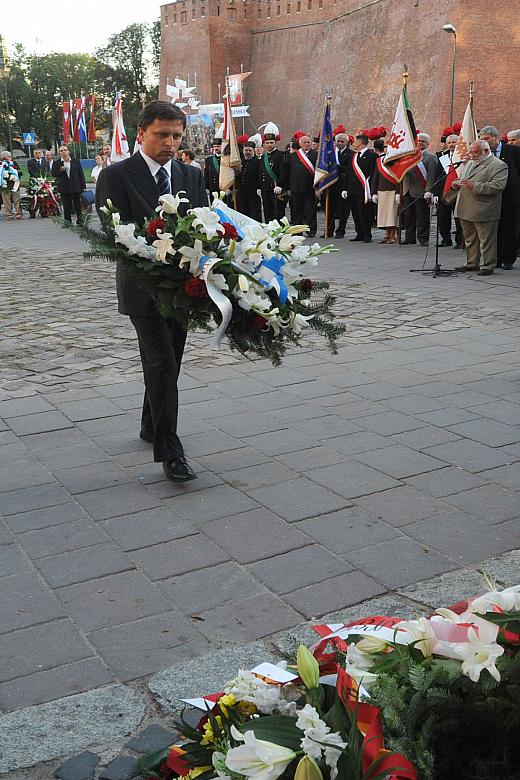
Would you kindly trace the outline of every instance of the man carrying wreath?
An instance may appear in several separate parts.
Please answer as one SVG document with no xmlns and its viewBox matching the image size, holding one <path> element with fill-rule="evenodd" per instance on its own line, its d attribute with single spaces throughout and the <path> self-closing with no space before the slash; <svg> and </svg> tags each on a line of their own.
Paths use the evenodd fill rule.
<svg viewBox="0 0 520 780">
<path fill-rule="evenodd" d="M 188 202 L 180 204 L 179 213 L 184 214 L 189 209 L 208 205 L 201 171 L 196 167 L 184 165 L 174 159 L 181 143 L 186 123 L 185 114 L 177 106 L 161 101 L 151 101 L 141 112 L 138 123 L 138 139 L 141 147 L 132 157 L 104 168 L 99 175 L 96 190 L 96 207 L 101 221 L 105 218 L 101 209 L 109 199 L 118 210 L 122 222 L 133 222 L 142 225 L 145 219 L 155 217 L 159 196 L 183 191 Z M 163 462 L 163 470 L 168 479 L 183 482 L 197 477 L 184 457 L 184 450 L 177 434 L 178 402 L 177 382 L 187 333 L 176 320 L 163 318 L 159 312 L 154 301 L 146 292 L 135 285 L 123 260 L 118 260 L 116 277 L 119 312 L 130 317 L 138 338 L 145 385 L 140 435 L 143 440 L 153 444 L 155 462 Z"/>
</svg>

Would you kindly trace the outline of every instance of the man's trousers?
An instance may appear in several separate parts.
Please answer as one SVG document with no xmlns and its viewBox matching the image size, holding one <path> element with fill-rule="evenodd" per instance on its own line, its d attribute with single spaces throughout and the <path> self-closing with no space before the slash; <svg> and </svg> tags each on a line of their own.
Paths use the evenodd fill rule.
<svg viewBox="0 0 520 780">
<path fill-rule="evenodd" d="M 498 221 L 480 222 L 472 222 L 464 219 L 460 219 L 465 242 L 466 257 L 466 261 L 465 265 L 468 270 L 476 270 L 483 269 L 492 271 L 496 267 L 497 259 L 497 243 Z"/>
</svg>

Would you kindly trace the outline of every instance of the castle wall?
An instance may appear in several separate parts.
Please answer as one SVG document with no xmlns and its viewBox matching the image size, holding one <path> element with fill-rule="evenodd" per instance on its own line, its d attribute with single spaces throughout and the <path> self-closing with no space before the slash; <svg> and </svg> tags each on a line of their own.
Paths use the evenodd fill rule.
<svg viewBox="0 0 520 780">
<path fill-rule="evenodd" d="M 197 87 L 203 102 L 217 100 L 216 83 L 224 78 L 225 66 L 238 73 L 240 63 L 254 74 L 246 81 L 246 96 L 255 126 L 272 119 L 279 125 L 285 142 L 296 128 L 315 133 L 320 127 L 326 88 L 333 89 L 332 123 L 342 122 L 350 132 L 375 125 L 390 126 L 400 90 L 403 63 L 410 69 L 409 92 L 417 127 L 432 134 L 435 148 L 443 126 L 449 125 L 453 36 L 442 31 L 443 24 L 452 23 L 457 30 L 457 53 L 455 119 L 461 119 L 467 102 L 470 78 L 475 81 L 475 113 L 477 124 L 494 122 L 504 131 L 520 126 L 516 94 L 520 73 L 520 22 L 507 6 L 490 6 L 488 0 L 438 0 L 434 3 L 418 0 L 180 0 L 163 7 L 162 14 L 192 10 L 196 17 L 205 5 L 210 16 L 194 18 L 191 23 L 177 24 L 166 36 L 163 24 L 162 90 L 168 74 L 171 82 L 176 73 L 197 72 Z"/>
</svg>

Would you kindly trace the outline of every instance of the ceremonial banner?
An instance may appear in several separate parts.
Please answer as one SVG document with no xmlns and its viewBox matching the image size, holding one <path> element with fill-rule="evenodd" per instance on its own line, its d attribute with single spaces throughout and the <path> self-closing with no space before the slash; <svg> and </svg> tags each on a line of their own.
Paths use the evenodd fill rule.
<svg viewBox="0 0 520 780">
<path fill-rule="evenodd" d="M 393 123 L 385 157 L 383 163 L 393 174 L 397 182 L 401 182 L 407 171 L 415 167 L 422 157 L 421 151 L 417 144 L 417 134 L 411 109 L 408 98 L 406 87 L 403 87 Z"/>
<path fill-rule="evenodd" d="M 443 194 L 446 194 L 451 188 L 452 183 L 456 178 L 461 177 L 462 171 L 460 168 L 468 158 L 469 147 L 477 138 L 477 130 L 473 114 L 473 98 L 470 98 L 465 113 L 458 141 L 453 154 L 450 167 L 448 171 Z"/>
<path fill-rule="evenodd" d="M 316 165 L 314 179 L 314 185 L 320 192 L 325 190 L 337 182 L 339 177 L 335 151 L 333 137 L 330 115 L 330 106 L 327 102 L 325 109 L 323 123 L 320 138 L 320 144 L 318 158 Z"/>
<path fill-rule="evenodd" d="M 227 77 L 229 98 L 231 106 L 237 106 L 243 104 L 242 83 L 251 73 L 250 71 L 245 73 L 234 74 Z"/>
<path fill-rule="evenodd" d="M 72 121 L 71 104 L 71 100 L 67 101 L 63 101 L 62 107 L 63 115 L 63 144 L 69 144 L 72 128 Z"/>
<path fill-rule="evenodd" d="M 75 142 L 87 143 L 87 136 L 86 121 L 85 117 L 86 109 L 85 97 L 83 96 L 80 98 L 75 99 L 74 103 L 76 111 L 76 121 L 73 138 Z"/>
<path fill-rule="evenodd" d="M 129 147 L 123 121 L 122 110 L 122 99 L 121 92 L 117 92 L 115 98 L 115 103 L 113 111 L 113 128 L 111 154 L 111 162 L 116 162 L 124 159 L 130 156 Z"/>
<path fill-rule="evenodd" d="M 224 98 L 224 123 L 222 139 L 222 149 L 219 179 L 219 187 L 221 191 L 229 190 L 232 186 L 235 180 L 235 171 L 240 171 L 241 165 L 241 159 L 236 136 L 236 131 L 231 111 L 228 95 L 226 94 Z"/>
<path fill-rule="evenodd" d="M 90 100 L 90 114 L 88 130 L 88 141 L 95 142 L 96 140 L 95 115 L 94 114 L 95 100 L 95 96 L 96 95 L 92 94 Z"/>
</svg>

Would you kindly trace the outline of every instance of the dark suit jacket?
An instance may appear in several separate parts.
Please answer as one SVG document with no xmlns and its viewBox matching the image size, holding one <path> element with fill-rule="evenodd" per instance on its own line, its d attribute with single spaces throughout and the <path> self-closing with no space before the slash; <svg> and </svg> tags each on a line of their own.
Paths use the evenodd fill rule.
<svg viewBox="0 0 520 780">
<path fill-rule="evenodd" d="M 43 176 L 50 173 L 50 166 L 48 161 L 44 158 L 41 159 L 41 166 L 35 158 L 32 158 L 28 160 L 27 166 L 28 172 L 32 177 L 36 177 Z"/>
<path fill-rule="evenodd" d="M 236 180 L 236 188 L 239 193 L 251 193 L 255 194 L 259 187 L 259 177 L 260 163 L 259 159 L 255 156 L 247 160 L 243 158 L 242 162 L 242 166 Z"/>
<path fill-rule="evenodd" d="M 109 198 L 118 209 L 123 222 L 143 223 L 145 219 L 156 216 L 155 210 L 158 204 L 159 192 L 157 184 L 141 154 L 137 152 L 132 157 L 104 168 L 99 175 L 96 186 L 96 208 L 102 221 L 104 216 L 100 209 Z M 155 305 L 151 297 L 132 283 L 128 276 L 123 262 L 118 261 L 116 277 L 119 313 L 131 316 L 150 316 Z M 189 208 L 207 206 L 208 202 L 201 171 L 196 167 L 172 161 L 172 190 L 184 190 L 190 204 L 181 204 L 179 211 L 183 215 Z"/>
<path fill-rule="evenodd" d="M 259 188 L 263 191 L 272 191 L 276 185 L 286 189 L 287 161 L 288 154 L 276 148 L 271 153 L 265 152 L 259 160 Z M 268 156 L 271 168 L 276 178 L 275 182 L 266 169 L 265 160 L 266 155 Z"/>
<path fill-rule="evenodd" d="M 371 186 L 374 173 L 376 168 L 377 155 L 372 149 L 366 149 L 362 156 L 357 158 L 359 166 L 365 177 L 370 177 L 369 185 Z M 353 165 L 355 151 L 350 158 L 350 165 L 348 173 L 348 190 L 350 195 L 364 198 L 364 192 L 361 184 L 355 173 Z"/>
<path fill-rule="evenodd" d="M 297 152 L 295 152 L 289 156 L 288 175 L 288 189 L 293 193 L 313 192 L 314 186 L 314 174 L 309 172 L 308 168 L 301 161 Z M 310 163 L 315 167 L 317 160 L 317 152 L 311 149 L 306 155 Z"/>
<path fill-rule="evenodd" d="M 506 163 L 509 170 L 508 181 L 502 195 L 502 215 L 507 214 L 517 218 L 520 211 L 520 147 L 502 142 L 502 146 L 500 155 L 500 159 Z"/>
<path fill-rule="evenodd" d="M 62 159 L 53 161 L 52 174 L 56 178 L 58 192 L 61 194 L 79 194 L 86 189 L 86 181 L 80 161 L 76 159 L 71 159 L 70 178 L 67 174 L 63 164 Z"/>
<path fill-rule="evenodd" d="M 205 158 L 204 175 L 204 180 L 205 188 L 211 193 L 220 191 L 219 178 L 220 174 L 216 171 L 214 161 L 213 159 L 216 155 L 211 155 Z M 218 160 L 219 172 L 221 159 L 218 155 Z"/>
<path fill-rule="evenodd" d="M 340 191 L 348 190 L 348 183 L 349 171 L 351 168 L 351 162 L 353 154 L 352 150 L 346 147 L 339 152 L 338 159 L 339 159 L 338 168 L 339 178 L 338 183 L 338 187 Z"/>
</svg>

